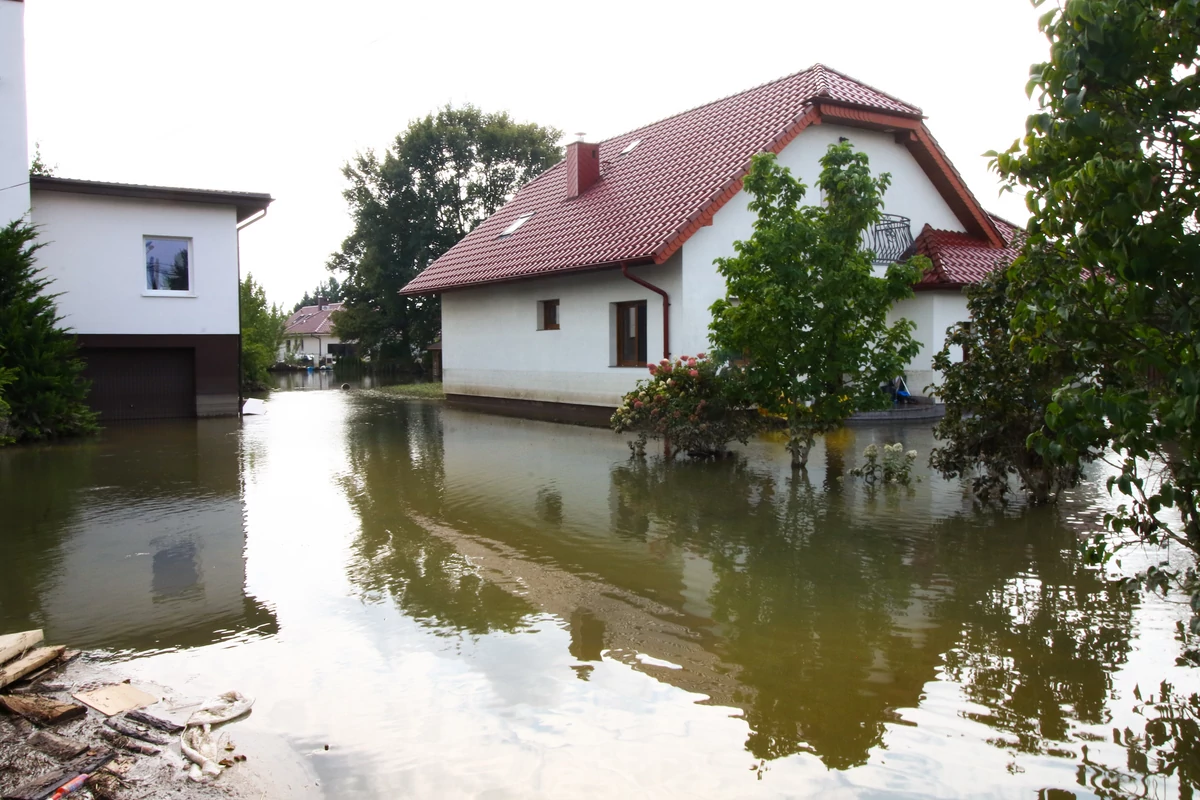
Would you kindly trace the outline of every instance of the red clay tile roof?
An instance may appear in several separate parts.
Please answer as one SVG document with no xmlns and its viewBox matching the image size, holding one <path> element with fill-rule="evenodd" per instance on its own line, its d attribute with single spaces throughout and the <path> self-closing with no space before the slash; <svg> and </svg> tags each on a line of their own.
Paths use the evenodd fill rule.
<svg viewBox="0 0 1200 800">
<path fill-rule="evenodd" d="M 804 71 L 713 102 L 600 143 L 601 179 L 577 198 L 567 199 L 565 163 L 552 167 L 519 190 L 512 200 L 429 266 L 401 291 L 408 295 L 623 263 L 661 263 L 738 191 L 752 155 L 765 151 L 778 152 L 809 124 L 819 122 L 823 116 L 840 122 L 902 133 L 908 147 L 920 150 L 918 159 L 927 172 L 936 172 L 938 189 L 948 196 L 969 230 L 1000 243 L 992 224 L 923 126 L 921 110 L 819 64 Z M 521 215 L 533 214 L 515 234 L 500 239 L 500 233 Z M 640 142 L 629 154 L 620 154 L 634 139 Z"/>
<path fill-rule="evenodd" d="M 301 307 L 289 317 L 285 324 L 284 336 L 315 335 L 329 335 L 333 334 L 331 315 L 342 308 L 343 302 L 326 303 L 323 307 L 315 305 Z"/>
<path fill-rule="evenodd" d="M 998 267 L 1005 267 L 1012 263 L 1018 252 L 1016 240 L 1018 229 L 1006 221 L 991 214 L 993 222 L 1009 246 L 998 248 L 967 234 L 936 229 L 926 224 L 910 250 L 930 257 L 933 267 L 917 284 L 920 288 L 957 287 L 978 282 L 989 272 Z"/>
</svg>

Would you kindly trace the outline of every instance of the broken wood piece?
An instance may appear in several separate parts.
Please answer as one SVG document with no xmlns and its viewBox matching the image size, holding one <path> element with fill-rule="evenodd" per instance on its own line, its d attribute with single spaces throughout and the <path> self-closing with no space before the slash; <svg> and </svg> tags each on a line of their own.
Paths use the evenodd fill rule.
<svg viewBox="0 0 1200 800">
<path fill-rule="evenodd" d="M 105 721 L 105 725 L 121 734 L 153 744 L 158 745 L 164 745 L 169 744 L 169 740 L 153 733 L 145 729 L 123 721 L 117 718 L 110 718 Z"/>
<path fill-rule="evenodd" d="M 140 710 L 128 711 L 124 716 L 128 720 L 161 730 L 167 733 L 176 734 L 181 733 L 185 728 L 185 726 L 168 720 L 157 717 Z"/>
<path fill-rule="evenodd" d="M 144 755 L 158 755 L 162 750 L 158 747 L 142 743 L 114 731 L 101 728 L 97 730 L 96 734 L 103 739 L 116 747 L 132 752 Z"/>
<path fill-rule="evenodd" d="M 0 687 L 3 687 L 19 679 L 59 657 L 66 648 L 62 646 L 43 647 L 32 650 L 21 657 L 0 668 Z"/>
<path fill-rule="evenodd" d="M 52 725 L 71 720 L 86 715 L 86 708 L 82 705 L 74 703 L 64 703 L 45 696 L 32 695 L 16 696 L 0 696 L 0 705 L 9 711 L 36 722 Z"/>
<path fill-rule="evenodd" d="M 32 779 L 2 795 L 5 800 L 44 800 L 54 794 L 58 789 L 81 775 L 90 775 L 110 761 L 116 755 L 111 749 L 98 747 L 91 750 L 59 768 Z"/>
<path fill-rule="evenodd" d="M 122 683 L 103 687 L 87 692 L 75 693 L 73 697 L 98 711 L 106 716 L 112 716 L 158 702 L 158 698 L 130 685 Z"/>
<path fill-rule="evenodd" d="M 39 629 L 0 636 L 0 664 L 3 664 L 39 644 L 43 641 L 43 631 Z"/>
<path fill-rule="evenodd" d="M 32 734 L 26 741 L 28 745 L 48 755 L 61 761 L 66 761 L 79 755 L 88 749 L 89 745 L 85 742 L 48 732 L 39 730 Z"/>
</svg>

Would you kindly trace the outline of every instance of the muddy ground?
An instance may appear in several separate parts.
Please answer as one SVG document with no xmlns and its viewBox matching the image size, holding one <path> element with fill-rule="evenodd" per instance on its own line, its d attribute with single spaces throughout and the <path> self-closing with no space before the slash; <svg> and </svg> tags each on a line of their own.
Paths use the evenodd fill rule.
<svg viewBox="0 0 1200 800">
<path fill-rule="evenodd" d="M 170 798 L 233 798 L 237 800 L 264 800 L 268 798 L 319 798 L 323 795 L 311 767 L 281 738 L 265 734 L 236 720 L 214 729 L 227 734 L 233 749 L 227 752 L 233 764 L 209 782 L 197 783 L 186 776 L 190 765 L 181 754 L 178 735 L 159 734 L 170 742 L 156 755 L 139 754 L 116 748 L 100 736 L 106 729 L 104 715 L 89 707 L 86 716 L 54 725 L 41 726 L 0 710 L 0 798 L 31 779 L 61 767 L 66 762 L 40 751 L 30 744 L 30 738 L 39 729 L 96 747 L 113 748 L 118 755 L 83 788 L 68 796 L 73 800 L 155 800 Z M 85 653 L 28 681 L 19 682 L 3 691 L 16 695 L 34 693 L 64 702 L 74 702 L 71 694 L 123 681 L 118 669 L 105 664 L 97 655 Z M 143 709 L 154 716 L 181 724 L 208 698 L 175 696 L 167 687 L 135 681 L 134 686 L 163 699 Z"/>
</svg>

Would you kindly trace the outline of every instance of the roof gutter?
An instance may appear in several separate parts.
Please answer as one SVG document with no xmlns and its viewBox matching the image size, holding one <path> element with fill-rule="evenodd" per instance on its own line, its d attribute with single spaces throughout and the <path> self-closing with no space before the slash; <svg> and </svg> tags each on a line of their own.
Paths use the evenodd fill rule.
<svg viewBox="0 0 1200 800">
<path fill-rule="evenodd" d="M 628 273 L 628 262 L 621 262 L 622 276 L 648 289 L 661 295 L 663 308 L 663 358 L 669 360 L 670 356 L 669 335 L 670 305 L 668 293 L 661 288 L 643 279 Z"/>
<path fill-rule="evenodd" d="M 267 208 L 264 207 L 261 211 L 250 216 L 236 225 L 236 230 L 240 231 L 244 228 L 264 218 L 267 214 Z"/>
</svg>

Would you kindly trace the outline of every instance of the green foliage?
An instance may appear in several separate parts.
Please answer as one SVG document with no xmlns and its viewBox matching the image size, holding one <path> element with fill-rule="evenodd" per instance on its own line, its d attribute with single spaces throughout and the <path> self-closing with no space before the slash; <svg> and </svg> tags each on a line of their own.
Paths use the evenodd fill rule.
<svg viewBox="0 0 1200 800">
<path fill-rule="evenodd" d="M 4 388 L 16 380 L 16 372 L 10 369 L 0 368 L 0 446 L 11 444 L 16 440 L 10 433 L 9 417 L 11 410 L 10 406 L 4 399 Z"/>
<path fill-rule="evenodd" d="M 74 336 L 60 328 L 54 295 L 44 291 L 51 281 L 38 276 L 40 271 L 35 265 L 36 233 L 32 226 L 16 220 L 0 230 L 0 374 L 5 374 L 4 401 L 8 406 L 8 436 L 19 442 L 85 434 L 96 430 L 96 415 L 85 405 L 89 384 L 80 377 L 85 365 L 79 358 Z"/>
<path fill-rule="evenodd" d="M 301 307 L 317 305 L 319 300 L 328 303 L 335 303 L 343 300 L 343 289 L 336 276 L 331 275 L 323 282 L 319 283 L 312 292 L 306 291 L 301 300 L 297 302 L 291 312 L 296 313 Z"/>
<path fill-rule="evenodd" d="M 371 151 L 359 154 L 342 171 L 350 186 L 343 192 L 354 218 L 354 229 L 328 263 L 329 270 L 346 274 L 342 286 L 346 308 L 334 315 L 334 330 L 343 341 L 357 341 L 363 354 L 413 365 L 440 329 L 440 303 L 437 297 L 404 297 L 398 292 L 424 268 L 505 203 L 518 188 L 562 158 L 556 143 L 562 132 L 530 123 L 517 124 L 505 113 L 486 113 L 469 105 L 461 108 L 448 107 L 411 123 L 381 158 Z"/>
<path fill-rule="evenodd" d="M 836 428 L 857 411 L 886 407 L 891 400 L 878 387 L 901 373 L 920 345 L 912 339 L 913 323 L 902 319 L 888 326 L 887 315 L 894 302 L 909 296 L 928 260 L 918 256 L 906 264 L 891 264 L 882 278 L 873 276 L 872 253 L 861 246 L 865 232 L 880 219 L 882 198 L 891 176 L 871 177 L 867 156 L 844 143 L 831 146 L 821 162 L 822 205 L 802 205 L 807 189 L 769 154 L 756 155 L 743 185 L 752 198 L 750 207 L 758 216 L 751 239 L 735 243 L 736 256 L 717 259 L 716 264 L 727 285 L 727 296 L 712 305 L 711 341 L 718 352 L 746 358 L 746 399 L 765 411 L 787 418 L 793 466 L 804 467 L 815 436 Z"/>
<path fill-rule="evenodd" d="M 745 443 L 758 425 L 759 415 L 735 405 L 735 398 L 740 394 L 734 387 L 741 373 L 731 368 L 722 369 L 714 360 L 702 353 L 694 357 L 683 356 L 673 361 L 665 359 L 649 368 L 651 377 L 638 382 L 637 387 L 626 395 L 611 419 L 611 427 L 618 433 L 631 431 L 639 433 L 638 441 L 630 446 L 638 453 L 642 452 L 647 437 L 666 440 L 672 448 L 672 454 L 682 452 L 694 457 L 710 457 L 723 454 L 729 441 L 735 440 Z"/>
<path fill-rule="evenodd" d="M 32 176 L 53 176 L 57 168 L 57 165 L 52 165 L 46 162 L 40 148 L 40 142 L 36 142 L 32 159 L 29 171 Z"/>
<path fill-rule="evenodd" d="M 1094 442 L 1082 442 L 1075 452 L 1064 454 L 1059 447 L 1040 452 L 1026 446 L 1031 436 L 1049 431 L 1046 419 L 1052 393 L 1077 373 L 1073 350 L 1062 350 L 1033 359 L 1030 341 L 1019 338 L 1010 342 L 1010 323 L 1020 304 L 1006 274 L 997 270 L 966 292 L 970 319 L 949 329 L 943 349 L 933 357 L 933 367 L 943 373 L 943 383 L 932 391 L 945 403 L 946 413 L 935 428 L 935 437 L 943 443 L 931 452 L 930 465 L 948 479 L 974 472 L 973 491 L 981 501 L 1000 500 L 1007 493 L 1009 475 L 1016 474 L 1023 490 L 1035 504 L 1054 500 L 1060 491 L 1079 483 L 1081 462 L 1092 459 Z M 954 347 L 965 355 L 962 361 L 952 360 Z"/>
<path fill-rule="evenodd" d="M 1131 530 L 1146 541 L 1176 540 L 1200 551 L 1200 269 L 1200 165 L 1197 117 L 1200 112 L 1200 4 L 1192 0 L 1073 0 L 1046 13 L 1039 22 L 1051 44 L 1050 61 L 1034 66 L 1027 91 L 1040 100 L 1041 111 L 1028 119 L 1026 136 L 993 162 L 1009 188 L 1023 187 L 1031 216 L 1026 247 L 1009 272 L 1022 287 L 1023 302 L 1014 318 L 1016 341 L 1025 343 L 1033 360 L 1051 359 L 1071 350 L 1088 368 L 1056 390 L 1045 415 L 1050 431 L 1035 433 L 1029 442 L 1038 454 L 1081 453 L 1091 441 L 1104 441 L 1121 455 L 1120 471 L 1109 484 L 1133 501 L 1108 518 L 1114 530 Z M 1172 508 L 1182 516 L 1182 532 L 1177 532 L 1162 514 Z"/>
<path fill-rule="evenodd" d="M 241 382 L 244 389 L 253 391 L 267 389 L 270 368 L 275 364 L 278 350 L 281 343 L 287 315 L 274 305 L 268 305 L 264 288 L 255 282 L 250 273 L 240 282 L 239 291 L 241 329 Z"/>
<path fill-rule="evenodd" d="M 851 475 L 863 479 L 869 486 L 893 484 L 905 486 L 910 486 L 913 481 L 911 471 L 918 455 L 914 449 L 905 452 L 901 443 L 884 444 L 881 459 L 878 445 L 870 444 L 864 450 L 864 465 L 850 470 Z"/>
</svg>

